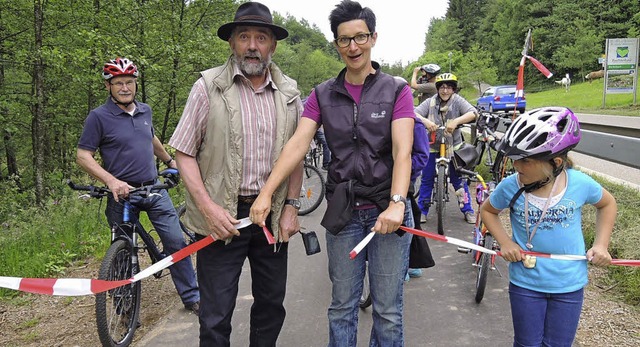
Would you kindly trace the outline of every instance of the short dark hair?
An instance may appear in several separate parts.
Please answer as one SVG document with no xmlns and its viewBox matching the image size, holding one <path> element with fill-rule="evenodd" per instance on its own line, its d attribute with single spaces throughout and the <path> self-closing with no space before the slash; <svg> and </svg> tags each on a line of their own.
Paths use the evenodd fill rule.
<svg viewBox="0 0 640 347">
<path fill-rule="evenodd" d="M 343 0 L 341 3 L 337 4 L 330 14 L 329 17 L 330 24 L 334 39 L 337 38 L 337 29 L 339 25 L 345 22 L 353 20 L 363 20 L 371 33 L 375 32 L 376 17 L 372 10 L 367 7 L 363 8 L 358 2 L 349 0 Z"/>
</svg>

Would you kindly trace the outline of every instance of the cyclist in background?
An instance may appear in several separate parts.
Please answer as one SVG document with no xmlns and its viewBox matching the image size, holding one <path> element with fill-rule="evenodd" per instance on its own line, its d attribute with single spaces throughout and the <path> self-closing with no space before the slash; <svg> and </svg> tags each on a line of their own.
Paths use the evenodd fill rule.
<svg viewBox="0 0 640 347">
<path fill-rule="evenodd" d="M 436 77 L 440 72 L 440 67 L 436 64 L 428 64 L 414 68 L 412 76 L 410 85 L 413 90 L 418 94 L 418 98 L 419 104 L 428 98 L 432 97 L 433 95 L 437 94 L 437 90 L 435 85 L 435 81 Z M 418 70 L 424 74 L 418 78 L 417 77 Z"/>
<path fill-rule="evenodd" d="M 146 104 L 136 101 L 138 68 L 128 58 L 117 58 L 106 63 L 103 68 L 103 75 L 105 87 L 110 94 L 105 103 L 90 112 L 86 120 L 77 148 L 77 162 L 85 171 L 105 184 L 114 194 L 108 198 L 105 214 L 110 225 L 122 222 L 124 205 L 118 199 L 127 197 L 131 188 L 154 184 L 158 175 L 154 155 L 169 167 L 176 168 L 176 164 L 155 135 L 152 123 L 152 109 Z M 166 254 L 171 254 L 187 246 L 182 234 L 175 208 L 166 190 L 162 189 L 152 196 L 145 198 L 133 195 L 130 199 L 131 204 L 138 210 L 146 211 L 149 219 L 161 239 Z M 198 315 L 200 296 L 197 282 L 191 259 L 187 257 L 169 268 L 172 279 L 186 309 Z M 102 167 L 94 157 L 94 153 L 99 150 L 103 163 Z"/>
<path fill-rule="evenodd" d="M 439 141 L 435 140 L 435 133 L 438 127 L 444 125 L 446 126 L 445 136 L 452 136 L 453 151 L 459 149 L 464 143 L 461 132 L 458 126 L 474 121 L 476 117 L 476 109 L 468 102 L 456 93 L 458 84 L 457 77 L 450 73 L 444 73 L 437 76 L 435 83 L 438 93 L 425 101 L 415 108 L 416 117 L 421 120 L 431 135 L 430 155 L 427 165 L 423 170 L 418 202 L 425 219 L 428 214 L 435 177 L 436 165 L 439 149 Z M 449 170 L 450 181 L 456 191 L 464 218 L 467 223 L 474 224 L 476 219 L 471 203 L 468 185 L 457 173 L 451 160 Z"/>
</svg>

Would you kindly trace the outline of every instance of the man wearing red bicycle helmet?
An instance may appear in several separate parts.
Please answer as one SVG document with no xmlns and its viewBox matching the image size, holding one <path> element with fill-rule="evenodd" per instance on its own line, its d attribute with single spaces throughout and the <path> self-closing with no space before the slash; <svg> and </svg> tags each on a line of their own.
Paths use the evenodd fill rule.
<svg viewBox="0 0 640 347">
<path fill-rule="evenodd" d="M 105 63 L 102 72 L 106 90 L 110 93 L 104 104 L 92 110 L 87 117 L 78 145 L 77 154 L 77 163 L 88 173 L 102 182 L 112 191 L 113 195 L 109 196 L 105 213 L 110 225 L 122 221 L 123 205 L 120 199 L 126 198 L 132 188 L 154 184 L 158 175 L 155 158 L 161 159 L 170 168 L 177 168 L 176 163 L 155 135 L 152 123 L 152 111 L 149 105 L 136 101 L 138 69 L 132 61 L 126 58 L 116 58 Z M 163 243 L 163 249 L 166 254 L 171 254 L 187 246 L 183 237 L 176 212 L 172 202 L 166 190 L 160 190 L 159 195 L 146 198 L 131 196 L 127 199 L 139 210 L 145 211 Z M 176 288 L 186 309 L 198 314 L 200 297 L 194 269 L 190 259 L 185 258 L 169 268 Z M 100 152 L 103 165 L 99 164 L 94 157 L 96 151 Z"/>
</svg>

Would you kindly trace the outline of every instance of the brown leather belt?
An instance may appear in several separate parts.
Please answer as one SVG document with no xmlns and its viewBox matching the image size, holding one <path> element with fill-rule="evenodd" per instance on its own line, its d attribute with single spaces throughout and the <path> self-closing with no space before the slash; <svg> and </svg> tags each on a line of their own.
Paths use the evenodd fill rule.
<svg viewBox="0 0 640 347">
<path fill-rule="evenodd" d="M 238 198 L 238 202 L 240 203 L 249 204 L 253 204 L 253 203 L 256 199 L 259 196 L 257 195 L 243 196 L 239 195 Z"/>
</svg>

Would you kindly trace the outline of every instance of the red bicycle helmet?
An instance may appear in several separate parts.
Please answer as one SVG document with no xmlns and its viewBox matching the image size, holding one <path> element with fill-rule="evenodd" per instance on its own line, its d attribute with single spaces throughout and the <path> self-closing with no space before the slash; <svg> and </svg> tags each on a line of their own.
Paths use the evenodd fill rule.
<svg viewBox="0 0 640 347">
<path fill-rule="evenodd" d="M 116 58 L 115 60 L 111 60 L 104 65 L 102 75 L 105 80 L 109 80 L 114 77 L 121 76 L 129 76 L 138 77 L 138 70 L 136 66 L 133 62 L 126 58 Z"/>
</svg>

